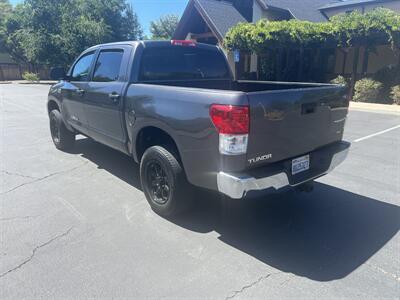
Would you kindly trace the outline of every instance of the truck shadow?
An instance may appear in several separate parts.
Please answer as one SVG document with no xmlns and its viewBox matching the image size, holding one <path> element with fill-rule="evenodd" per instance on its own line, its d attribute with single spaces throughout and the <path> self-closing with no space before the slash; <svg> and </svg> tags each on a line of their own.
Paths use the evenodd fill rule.
<svg viewBox="0 0 400 300">
<path fill-rule="evenodd" d="M 199 208 L 175 221 L 179 225 L 191 230 L 200 232 L 217 231 L 220 235 L 219 239 L 225 243 L 252 256 L 260 261 L 284 272 L 288 272 L 318 281 L 329 281 L 345 277 L 364 263 L 390 240 L 400 230 L 400 207 L 346 191 L 323 183 L 315 183 L 314 192 L 307 194 L 299 194 L 292 191 L 269 194 L 237 203 L 225 213 L 226 208 L 217 206 L 218 201 L 211 196 L 203 196 L 206 201 L 198 203 Z"/>
<path fill-rule="evenodd" d="M 400 207 L 321 183 L 316 183 L 314 191 L 308 194 L 300 194 L 290 191 L 260 195 L 245 200 L 232 203 L 229 208 L 222 204 L 218 195 L 205 191 L 196 191 L 196 203 L 194 209 L 187 213 L 170 221 L 193 232 L 205 233 L 213 231 L 220 233 L 219 240 L 279 270 L 319 281 L 329 281 L 342 278 L 354 271 L 393 238 L 400 228 Z M 134 187 L 140 190 L 139 168 L 129 157 L 89 140 L 81 140 L 77 142 L 76 152 Z"/>
<path fill-rule="evenodd" d="M 103 169 L 129 184 L 139 190 L 142 190 L 140 180 L 139 164 L 138 166 L 132 158 L 122 153 L 94 141 L 88 138 L 85 138 L 76 140 L 75 146 L 71 152 L 73 154 L 80 154 L 82 157 L 91 161 L 97 165 L 99 169 Z"/>
</svg>

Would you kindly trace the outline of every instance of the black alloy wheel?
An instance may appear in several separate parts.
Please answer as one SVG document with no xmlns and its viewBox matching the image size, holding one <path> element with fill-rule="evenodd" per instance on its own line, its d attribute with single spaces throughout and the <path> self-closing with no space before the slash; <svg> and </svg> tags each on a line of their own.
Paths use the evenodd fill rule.
<svg viewBox="0 0 400 300">
<path fill-rule="evenodd" d="M 161 205 L 166 204 L 169 199 L 170 195 L 170 188 L 167 175 L 160 163 L 157 161 L 153 161 L 147 165 L 148 170 L 146 171 L 148 177 L 147 180 L 150 185 L 149 190 L 150 188 L 150 193 L 153 201 Z"/>
</svg>

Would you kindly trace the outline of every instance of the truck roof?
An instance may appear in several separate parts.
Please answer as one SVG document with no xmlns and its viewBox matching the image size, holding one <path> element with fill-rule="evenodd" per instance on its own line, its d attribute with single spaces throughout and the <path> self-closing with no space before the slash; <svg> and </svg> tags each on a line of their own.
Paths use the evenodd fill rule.
<svg viewBox="0 0 400 300">
<path fill-rule="evenodd" d="M 91 47 L 86 50 L 85 52 L 87 51 L 96 49 L 100 47 L 107 46 L 129 45 L 130 45 L 134 46 L 140 44 L 144 46 L 145 48 L 156 47 L 171 47 L 175 45 L 172 45 L 171 40 L 142 40 L 140 41 L 124 41 L 108 43 L 100 44 Z M 218 47 L 217 46 L 201 43 L 197 43 L 196 41 L 196 46 L 198 47 L 211 49 L 215 49 Z"/>
</svg>

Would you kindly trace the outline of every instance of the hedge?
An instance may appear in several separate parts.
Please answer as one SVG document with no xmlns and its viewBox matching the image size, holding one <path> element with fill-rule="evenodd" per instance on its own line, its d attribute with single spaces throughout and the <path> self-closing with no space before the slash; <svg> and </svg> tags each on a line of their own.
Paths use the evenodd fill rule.
<svg viewBox="0 0 400 300">
<path fill-rule="evenodd" d="M 234 49 L 258 53 L 268 49 L 286 48 L 290 47 L 294 48 L 321 47 L 335 46 L 340 47 L 349 47 L 362 45 L 371 46 L 385 43 L 389 43 L 395 48 L 400 48 L 400 15 L 391 10 L 383 8 L 378 8 L 363 14 L 358 11 L 354 11 L 348 14 L 343 14 L 332 17 L 330 22 L 317 23 L 293 19 L 286 21 L 270 21 L 263 19 L 255 23 L 240 23 L 229 30 L 225 38 L 224 44 L 227 49 L 234 50 Z"/>
</svg>

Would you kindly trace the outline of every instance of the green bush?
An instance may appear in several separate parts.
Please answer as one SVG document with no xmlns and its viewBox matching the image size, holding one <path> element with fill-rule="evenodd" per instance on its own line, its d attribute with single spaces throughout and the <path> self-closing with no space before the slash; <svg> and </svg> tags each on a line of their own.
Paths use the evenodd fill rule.
<svg viewBox="0 0 400 300">
<path fill-rule="evenodd" d="M 340 14 L 331 18 L 329 22 L 312 22 L 293 19 L 288 21 L 270 21 L 263 19 L 255 23 L 240 23 L 230 29 L 225 36 L 224 46 L 230 50 L 239 50 L 257 53 L 263 53 L 267 49 L 277 49 L 316 48 L 325 47 L 329 45 L 333 47 L 342 47 L 365 46 L 366 40 L 371 45 L 375 46 L 387 42 L 393 47 L 399 47 L 400 43 L 400 15 L 392 10 L 383 8 L 378 8 L 364 13 L 356 10 L 348 14 Z"/>
<path fill-rule="evenodd" d="M 386 85 L 387 84 L 393 86 L 399 84 L 400 84 L 400 65 L 389 65 L 384 67 L 379 70 L 373 75 L 373 79 L 381 82 Z"/>
<path fill-rule="evenodd" d="M 363 102 L 374 103 L 379 102 L 379 98 L 380 92 L 382 88 L 382 83 L 369 78 L 365 78 L 356 82 L 355 87 L 353 101 L 359 102 Z"/>
<path fill-rule="evenodd" d="M 340 75 L 339 76 L 330 81 L 330 83 L 335 84 L 344 85 L 348 85 L 348 82 L 346 78 Z"/>
<path fill-rule="evenodd" d="M 35 73 L 25 72 L 24 74 L 23 72 L 22 78 L 27 81 L 33 82 L 37 82 L 40 81 L 39 75 Z"/>
<path fill-rule="evenodd" d="M 379 70 L 373 75 L 373 79 L 382 82 L 383 86 L 380 99 L 383 103 L 392 103 L 391 91 L 392 87 L 399 85 L 400 85 L 400 66 L 398 65 L 389 65 Z"/>
<path fill-rule="evenodd" d="M 400 85 L 395 85 L 397 86 L 392 87 L 391 92 L 391 97 L 393 101 L 394 104 L 400 105 Z"/>
</svg>

